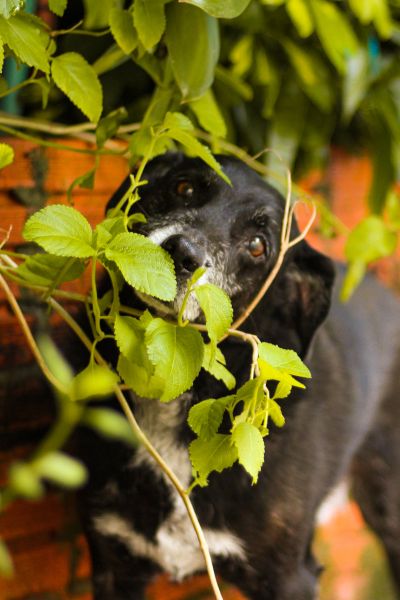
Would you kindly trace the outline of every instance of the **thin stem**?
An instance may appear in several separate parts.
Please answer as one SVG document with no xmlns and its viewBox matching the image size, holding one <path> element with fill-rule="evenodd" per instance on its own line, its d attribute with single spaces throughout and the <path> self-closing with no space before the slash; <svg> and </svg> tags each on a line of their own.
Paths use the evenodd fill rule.
<svg viewBox="0 0 400 600">
<path fill-rule="evenodd" d="M 198 539 L 200 547 L 204 557 L 208 574 L 215 596 L 219 600 L 223 600 L 216 578 L 208 545 L 192 504 L 187 493 L 179 480 L 149 440 L 138 424 L 125 396 L 117 384 L 113 390 L 128 421 L 132 430 L 139 441 L 153 458 L 171 482 L 184 503 L 185 507 Z M 51 298 L 48 301 L 50 305 L 68 324 L 73 330 L 85 346 L 90 350 L 93 344 L 80 327 L 67 311 L 57 302 Z M 108 366 L 106 362 L 100 354 L 95 349 L 94 356 L 100 365 Z"/>
<path fill-rule="evenodd" d="M 58 380 L 48 368 L 34 339 L 28 324 L 14 295 L 2 275 L 0 275 L 0 285 L 3 289 L 10 305 L 17 319 L 26 338 L 28 344 L 38 364 L 45 376 L 60 393 L 66 394 L 68 391 L 66 387 Z"/>
</svg>

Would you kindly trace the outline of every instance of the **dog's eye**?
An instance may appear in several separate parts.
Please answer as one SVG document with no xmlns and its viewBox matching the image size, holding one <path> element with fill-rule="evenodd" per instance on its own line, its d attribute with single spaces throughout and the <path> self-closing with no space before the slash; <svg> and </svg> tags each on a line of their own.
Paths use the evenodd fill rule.
<svg viewBox="0 0 400 600">
<path fill-rule="evenodd" d="M 248 247 L 250 254 L 254 257 L 258 257 L 263 255 L 266 251 L 266 246 L 265 242 L 262 237 L 258 236 L 254 236 L 249 242 Z"/>
<path fill-rule="evenodd" d="M 185 198 L 189 199 L 193 196 L 194 192 L 194 188 L 191 182 L 187 180 L 182 180 L 177 183 L 176 188 L 176 194 Z"/>
</svg>

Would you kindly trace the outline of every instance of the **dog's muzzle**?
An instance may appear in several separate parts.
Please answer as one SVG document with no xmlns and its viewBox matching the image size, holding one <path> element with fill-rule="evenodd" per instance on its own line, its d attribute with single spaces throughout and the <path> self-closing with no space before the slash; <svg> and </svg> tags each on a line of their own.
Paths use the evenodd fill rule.
<svg viewBox="0 0 400 600">
<path fill-rule="evenodd" d="M 206 266 L 206 253 L 204 245 L 196 240 L 192 240 L 184 235 L 180 234 L 176 234 L 167 238 L 161 245 L 171 256 L 174 262 L 177 276 L 184 276 L 188 277 L 198 269 L 199 267 Z"/>
</svg>

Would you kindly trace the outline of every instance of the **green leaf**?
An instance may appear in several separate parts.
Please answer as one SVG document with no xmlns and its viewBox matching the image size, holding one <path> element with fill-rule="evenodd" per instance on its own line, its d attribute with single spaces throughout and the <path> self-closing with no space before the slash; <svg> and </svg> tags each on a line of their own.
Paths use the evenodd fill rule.
<svg viewBox="0 0 400 600">
<path fill-rule="evenodd" d="M 75 376 L 71 383 L 73 400 L 83 400 L 94 397 L 109 396 L 113 393 L 113 390 L 119 379 L 118 376 L 107 367 L 94 364 L 89 366 Z"/>
<path fill-rule="evenodd" d="M 14 151 L 12 147 L 7 144 L 3 143 L 0 143 L 0 169 L 1 169 L 11 164 L 14 160 Z"/>
<path fill-rule="evenodd" d="M 125 356 L 121 355 L 120 356 L 117 367 L 117 369 L 121 377 L 128 386 L 139 396 L 143 398 L 153 399 L 160 398 L 163 392 L 164 383 L 163 379 L 154 374 L 154 367 L 150 364 L 149 368 L 138 363 L 138 359 L 135 363 L 130 361 Z"/>
<path fill-rule="evenodd" d="M 71 207 L 63 205 L 53 205 L 45 207 L 31 216 L 25 225 L 23 232 L 24 238 L 28 241 L 32 241 L 43 247 L 48 252 L 60 256 L 66 256 L 80 258 L 88 258 L 94 254 L 94 250 L 92 246 L 92 230 L 87 220 L 77 211 Z"/>
<path fill-rule="evenodd" d="M 264 343 L 259 344 L 259 357 L 268 364 L 282 372 L 299 377 L 308 378 L 312 377 L 310 371 L 300 358 L 295 351 L 281 348 L 273 344 L 262 342 Z"/>
<path fill-rule="evenodd" d="M 191 387 L 201 368 L 203 359 L 204 345 L 200 333 L 191 327 L 180 327 L 166 322 L 159 318 L 155 318 L 146 329 L 146 346 L 149 357 L 155 368 L 155 375 L 164 380 L 164 388 L 160 400 L 165 402 L 177 397 Z"/>
<path fill-rule="evenodd" d="M 365 275 L 367 270 L 367 263 L 363 262 L 363 260 L 357 260 L 357 259 L 349 263 L 340 293 L 340 298 L 342 302 L 347 302 L 350 298 L 354 291 L 361 282 Z"/>
<path fill-rule="evenodd" d="M 346 242 L 345 253 L 347 260 L 352 261 L 359 260 L 368 263 L 383 257 L 391 255 L 395 250 L 397 242 L 397 235 L 389 229 L 381 217 L 375 215 L 371 215 L 359 223 L 351 232 Z"/>
<path fill-rule="evenodd" d="M 52 76 L 56 84 L 67 97 L 87 116 L 90 121 L 98 122 L 102 111 L 102 88 L 95 71 L 91 65 L 80 54 L 73 52 L 67 52 L 54 58 L 52 64 Z"/>
<path fill-rule="evenodd" d="M 346 120 L 350 120 L 364 98 L 369 86 L 369 58 L 366 50 L 360 48 L 360 50 L 348 58 L 343 83 L 343 114 Z"/>
<path fill-rule="evenodd" d="M 71 259 L 68 257 L 56 256 L 49 254 L 37 254 L 27 258 L 24 263 L 17 267 L 16 274 L 26 280 L 34 284 L 44 286 L 50 286 L 57 281 L 57 286 L 61 283 L 76 279 L 81 276 L 85 269 L 86 265 L 81 259 Z"/>
<path fill-rule="evenodd" d="M 218 137 L 225 137 L 227 132 L 224 120 L 217 103 L 216 103 L 214 95 L 210 89 L 202 96 L 195 100 L 191 101 L 190 105 L 198 120 L 201 126 L 207 131 Z"/>
<path fill-rule="evenodd" d="M 134 7 L 134 21 L 139 37 L 139 38 L 146 50 L 151 50 L 160 40 L 163 33 L 164 33 L 166 22 L 164 10 L 164 6 L 167 0 L 153 0 L 149 2 L 148 0 L 135 0 Z"/>
<path fill-rule="evenodd" d="M 221 380 L 229 390 L 234 389 L 236 385 L 236 381 L 233 375 L 225 366 L 225 359 L 219 348 L 215 347 L 215 344 L 204 344 L 204 354 L 202 367 L 214 377 L 218 380 Z"/>
<path fill-rule="evenodd" d="M 130 11 L 117 8 L 113 8 L 110 12 L 109 16 L 111 32 L 118 45 L 123 51 L 127 55 L 131 54 L 138 44 L 138 36 L 133 23 L 133 16 Z"/>
<path fill-rule="evenodd" d="M 257 483 L 259 473 L 264 462 L 264 450 L 265 450 L 263 438 L 259 430 L 253 425 L 247 422 L 237 424 L 232 433 L 232 440 L 237 449 L 238 457 L 239 462 L 251 476 L 253 484 Z"/>
<path fill-rule="evenodd" d="M 176 282 L 173 261 L 166 251 L 144 236 L 139 234 L 129 233 L 121 233 L 116 236 L 108 246 L 105 251 L 106 258 L 115 262 L 128 283 L 140 291 L 164 300 L 173 300 L 176 293 Z"/>
<path fill-rule="evenodd" d="M 36 500 L 43 496 L 44 492 L 44 489 L 37 474 L 31 465 L 22 462 L 18 462 L 11 465 L 9 473 L 9 480 L 8 482 L 9 486 L 17 495 L 30 500 Z"/>
<path fill-rule="evenodd" d="M 73 372 L 70 366 L 50 337 L 42 334 L 38 339 L 38 346 L 46 364 L 55 377 L 68 388 L 73 378 Z"/>
<path fill-rule="evenodd" d="M 246 9 L 250 2 L 250 0 L 220 0 L 217 2 L 214 0 L 179 0 L 179 2 L 195 5 L 210 15 L 214 17 L 228 19 L 236 18 Z"/>
<path fill-rule="evenodd" d="M 286 4 L 286 9 L 300 36 L 304 38 L 308 37 L 313 33 L 314 29 L 314 25 L 313 18 L 306 0 L 288 0 Z"/>
<path fill-rule="evenodd" d="M 49 72 L 49 59 L 47 51 L 47 47 L 49 42 L 49 35 L 42 29 L 28 15 L 20 14 L 7 19 L 0 16 L 0 37 L 5 44 L 9 47 L 22 62 L 47 73 Z"/>
<path fill-rule="evenodd" d="M 57 16 L 62 17 L 66 9 L 68 0 L 49 0 L 49 7 L 51 11 L 57 15 Z"/>
<path fill-rule="evenodd" d="M 233 310 L 229 296 L 223 290 L 212 284 L 206 283 L 195 288 L 194 293 L 206 318 L 206 323 L 207 331 L 211 341 L 218 342 L 226 333 L 232 323 L 233 317 Z"/>
<path fill-rule="evenodd" d="M 2 540 L 0 540 L 0 575 L 5 578 L 10 579 L 14 576 L 14 567 L 12 559 L 10 554 L 6 546 Z"/>
<path fill-rule="evenodd" d="M 0 15 L 8 19 L 24 7 L 25 0 L 0 0 Z"/>
<path fill-rule="evenodd" d="M 226 405 L 233 396 L 228 396 L 228 397 L 215 400 L 216 399 L 210 399 L 202 401 L 192 407 L 189 412 L 188 423 L 191 428 L 198 436 L 200 438 L 205 441 L 209 440 L 217 433 L 222 421 Z"/>
<path fill-rule="evenodd" d="M 325 52 L 338 71 L 342 73 L 345 71 L 345 58 L 357 51 L 359 46 L 357 38 L 345 13 L 341 11 L 332 3 L 326 0 L 311 0 L 311 7 L 313 14 L 317 33 Z"/>
<path fill-rule="evenodd" d="M 137 446 L 137 441 L 127 420 L 124 416 L 114 410 L 103 408 L 95 408 L 86 410 L 83 419 L 83 423 L 91 427 L 107 438 L 119 440 L 133 446 Z"/>
<path fill-rule="evenodd" d="M 109 15 L 111 8 L 115 5 L 115 0 L 82 0 L 85 8 L 84 27 L 86 29 L 100 29 L 108 26 L 109 22 Z"/>
<path fill-rule="evenodd" d="M 219 33 L 217 21 L 213 18 L 194 6 L 186 5 L 181 6 L 174 2 L 168 5 L 167 14 L 166 41 L 172 68 L 175 78 L 185 100 L 191 100 L 202 96 L 212 84 L 214 77 L 214 72 L 219 56 Z"/>
<path fill-rule="evenodd" d="M 349 0 L 350 7 L 354 13 L 363 25 L 367 25 L 373 21 L 381 37 L 386 38 L 390 37 L 393 30 L 393 23 L 390 15 L 389 4 L 386 0 Z"/>
<path fill-rule="evenodd" d="M 232 443 L 232 439 L 230 435 L 217 434 L 208 440 L 197 439 L 192 442 L 189 447 L 190 458 L 196 475 L 196 481 L 201 486 L 207 485 L 208 476 L 213 471 L 221 472 L 225 469 L 231 467 L 236 461 L 238 457 L 237 449 Z"/>
<path fill-rule="evenodd" d="M 61 452 L 57 451 L 53 451 L 34 461 L 34 468 L 37 474 L 51 482 L 66 488 L 77 488 L 84 484 L 87 478 L 87 471 L 83 464 Z"/>
<path fill-rule="evenodd" d="M 106 141 L 114 136 L 122 122 L 127 118 L 128 114 L 124 107 L 121 107 L 111 112 L 105 117 L 100 120 L 98 125 L 96 129 L 96 139 L 98 147 L 100 148 L 104 145 Z"/>
<path fill-rule="evenodd" d="M 100 55 L 97 59 L 93 64 L 93 69 L 96 75 L 101 75 L 127 62 L 130 58 L 117 44 L 113 44 L 108 47 L 104 53 Z"/>
<path fill-rule="evenodd" d="M 140 321 L 134 317 L 117 315 L 114 324 L 114 331 L 117 344 L 120 351 L 128 360 L 142 364 L 141 355 L 141 349 L 144 344 L 144 337 L 145 329 Z"/>
<path fill-rule="evenodd" d="M 4 64 L 5 53 L 4 49 L 4 45 L 0 37 L 0 74 L 2 73 Z"/>
<path fill-rule="evenodd" d="M 269 415 L 273 422 L 277 427 L 283 427 L 285 423 L 285 419 L 282 413 L 281 407 L 279 405 L 274 399 L 269 399 L 268 402 L 268 409 Z M 276 395 L 275 393 L 275 397 L 277 397 Z"/>
<path fill-rule="evenodd" d="M 200 158 L 214 170 L 226 183 L 230 184 L 230 180 L 223 171 L 221 166 L 212 154 L 209 148 L 200 143 L 189 131 L 188 123 L 192 129 L 193 126 L 188 118 L 179 113 L 168 113 L 164 121 L 163 127 L 169 129 L 165 135 L 177 141 L 192 153 Z"/>
<path fill-rule="evenodd" d="M 324 112 L 328 112 L 332 109 L 334 98 L 332 91 L 332 84 L 327 66 L 317 53 L 302 47 L 286 39 L 283 43 L 285 49 L 294 68 L 300 84 L 305 93 L 310 99 L 315 104 Z"/>
</svg>

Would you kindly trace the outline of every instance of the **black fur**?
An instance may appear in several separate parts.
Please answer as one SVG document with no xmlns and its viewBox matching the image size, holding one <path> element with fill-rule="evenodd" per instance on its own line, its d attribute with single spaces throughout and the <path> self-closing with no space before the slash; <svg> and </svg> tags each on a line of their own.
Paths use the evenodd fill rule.
<svg viewBox="0 0 400 600">
<path fill-rule="evenodd" d="M 317 509 L 334 486 L 350 473 L 354 494 L 368 523 L 382 539 L 398 586 L 400 582 L 400 315 L 398 300 L 368 276 L 346 306 L 337 302 L 337 289 L 341 284 L 342 270 L 339 266 L 331 310 L 327 318 L 335 272 L 331 261 L 302 242 L 290 251 L 274 285 L 242 328 L 257 334 L 260 338 L 297 351 L 304 357 L 313 375 L 305 391 L 297 391 L 282 403 L 287 425 L 281 430 L 273 429 L 267 440 L 265 463 L 257 485 L 252 487 L 249 477 L 240 466 L 210 476 L 209 488 L 196 488 L 191 498 L 204 528 L 229 532 L 242 542 L 244 559 L 214 556 L 217 571 L 252 600 L 310 600 L 315 598 L 320 567 L 313 558 L 311 547 Z M 178 266 L 178 282 L 182 285 L 198 262 L 217 255 L 219 245 L 225 249 L 225 280 L 230 279 L 230 295 L 237 317 L 256 293 L 274 263 L 278 254 L 283 205 L 283 198 L 242 162 L 222 156 L 218 157 L 233 184 L 231 188 L 200 161 L 175 153 L 154 160 L 144 172 L 149 184 L 142 188 L 142 199 L 134 210 L 142 209 L 148 219 L 141 232 L 148 234 L 166 223 L 184 222 L 185 237 L 171 246 Z M 95 516 L 112 513 L 118 515 L 145 539 L 156 544 L 157 531 L 174 510 L 174 499 L 170 487 L 149 462 L 134 462 L 131 448 L 105 440 L 88 431 L 83 437 L 82 454 L 90 467 L 91 479 L 82 496 L 82 509 L 93 560 L 95 600 L 140 600 L 147 582 L 162 568 L 153 560 L 134 553 L 120 536 L 102 535 L 93 525 Z M 167 432 L 180 452 L 192 437 L 186 421 L 189 406 L 202 399 L 227 394 L 222 384 L 202 372 L 190 392 L 177 402 L 180 412 Z M 246 345 L 228 338 L 221 346 L 229 365 L 240 385 L 249 375 L 249 351 Z M 146 416 L 147 406 L 156 406 L 152 400 L 133 402 L 145 429 L 164 407 Z M 245 243 L 256 235 L 264 237 L 267 254 L 253 259 Z M 177 195 L 177 183 L 183 180 L 191 182 L 194 193 Z M 124 301 L 141 306 L 131 289 L 126 288 Z M 128 185 L 124 182 L 109 204 L 114 206 Z"/>
</svg>

